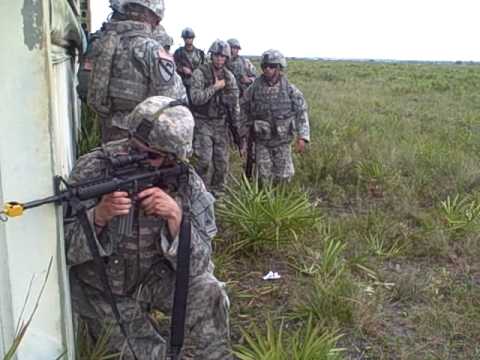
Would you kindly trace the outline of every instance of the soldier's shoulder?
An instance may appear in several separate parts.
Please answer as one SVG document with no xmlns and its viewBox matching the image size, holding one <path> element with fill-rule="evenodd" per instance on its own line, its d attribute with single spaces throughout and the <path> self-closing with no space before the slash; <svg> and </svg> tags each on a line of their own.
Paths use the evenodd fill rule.
<svg viewBox="0 0 480 360">
<path fill-rule="evenodd" d="M 289 91 L 292 94 L 296 96 L 300 96 L 302 97 L 304 96 L 302 92 L 298 87 L 287 80 Z"/>
<path fill-rule="evenodd" d="M 226 67 L 224 67 L 225 76 L 228 77 L 229 77 L 230 80 L 234 80 L 235 78 L 235 74 L 234 76 L 233 71 Z"/>
<path fill-rule="evenodd" d="M 86 179 L 91 179 L 100 176 L 104 170 L 106 170 L 109 166 L 109 156 L 118 153 L 125 152 L 128 146 L 128 139 L 113 141 L 96 148 L 83 155 L 76 161 L 71 177 L 73 181 L 78 181 Z"/>
<path fill-rule="evenodd" d="M 261 76 L 260 76 L 256 78 L 255 79 L 252 84 L 249 88 L 249 89 L 251 88 L 252 90 L 258 87 L 263 85 L 264 83 L 263 77 Z"/>
<path fill-rule="evenodd" d="M 192 192 L 192 196 L 194 197 L 198 196 L 198 194 L 202 193 L 207 192 L 206 186 L 201 178 L 192 166 L 189 166 L 189 182 Z"/>
<path fill-rule="evenodd" d="M 81 156 L 76 162 L 74 167 L 70 176 L 70 181 L 75 182 L 94 178 L 99 176 L 99 175 L 106 166 L 106 158 L 105 154 L 101 148 L 96 148 L 90 152 Z"/>
<path fill-rule="evenodd" d="M 133 42 L 132 43 L 134 47 L 149 48 L 155 50 L 162 48 L 163 49 L 159 41 L 151 37 L 147 36 L 137 36 L 139 37 L 135 37 Z"/>
<path fill-rule="evenodd" d="M 205 52 L 201 49 L 195 47 L 195 49 L 194 47 L 195 51 L 203 57 L 205 56 Z"/>
<path fill-rule="evenodd" d="M 184 47 L 182 46 L 178 48 L 177 48 L 174 53 L 174 55 L 179 55 L 184 51 Z"/>
</svg>

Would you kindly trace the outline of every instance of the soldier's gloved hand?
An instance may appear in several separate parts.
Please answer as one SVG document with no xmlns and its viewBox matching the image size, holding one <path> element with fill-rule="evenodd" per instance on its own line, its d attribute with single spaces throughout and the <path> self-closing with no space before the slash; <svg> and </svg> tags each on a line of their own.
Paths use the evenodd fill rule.
<svg viewBox="0 0 480 360">
<path fill-rule="evenodd" d="M 224 88 L 226 84 L 224 79 L 220 80 L 216 78 L 214 85 L 213 85 L 215 90 L 217 91 L 222 89 Z"/>
<path fill-rule="evenodd" d="M 141 207 L 147 215 L 157 216 L 167 220 L 170 233 L 173 238 L 179 233 L 182 216 L 181 209 L 175 200 L 171 196 L 161 189 L 157 187 L 153 187 L 143 191 L 138 194 L 138 198 L 140 202 Z"/>
<path fill-rule="evenodd" d="M 300 138 L 298 138 L 296 144 L 296 150 L 298 153 L 303 154 L 305 151 L 305 140 Z"/>
<path fill-rule="evenodd" d="M 95 214 L 94 221 L 96 225 L 102 227 L 106 225 L 116 216 L 127 215 L 132 205 L 132 201 L 128 196 L 128 192 L 115 192 L 103 196 L 100 202 L 96 205 L 95 210 Z"/>
<path fill-rule="evenodd" d="M 182 69 L 183 73 L 187 75 L 191 75 L 192 73 L 191 69 L 189 67 L 183 66 Z"/>
</svg>

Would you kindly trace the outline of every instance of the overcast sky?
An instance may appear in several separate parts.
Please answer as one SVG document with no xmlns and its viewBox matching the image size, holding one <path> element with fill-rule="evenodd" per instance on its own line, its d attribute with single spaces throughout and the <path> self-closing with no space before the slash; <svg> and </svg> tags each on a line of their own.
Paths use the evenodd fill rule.
<svg viewBox="0 0 480 360">
<path fill-rule="evenodd" d="M 162 23 L 175 41 L 174 49 L 183 44 L 180 35 L 182 29 L 188 25 L 196 31 L 195 45 L 206 50 L 216 38 L 226 39 L 234 37 L 240 41 L 243 54 L 258 55 L 270 48 L 277 48 L 287 56 L 310 57 L 415 60 L 480 60 L 480 0 L 475 0 L 249 0 L 166 0 L 166 16 Z M 109 13 L 108 0 L 91 0 L 94 29 L 99 28 Z"/>
</svg>

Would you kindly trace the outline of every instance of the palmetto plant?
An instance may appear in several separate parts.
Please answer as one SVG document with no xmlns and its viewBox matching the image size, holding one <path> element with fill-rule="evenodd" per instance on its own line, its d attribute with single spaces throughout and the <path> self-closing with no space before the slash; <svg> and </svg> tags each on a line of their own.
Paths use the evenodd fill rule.
<svg viewBox="0 0 480 360">
<path fill-rule="evenodd" d="M 298 252 L 306 254 L 302 257 L 297 253 L 293 256 L 289 257 L 289 265 L 299 272 L 305 275 L 312 276 L 322 277 L 326 279 L 334 277 L 341 274 L 345 269 L 345 262 L 343 255 L 346 245 L 339 240 L 335 235 L 325 235 L 322 240 L 324 245 L 321 252 L 305 246 L 299 247 Z"/>
<path fill-rule="evenodd" d="M 311 317 L 325 325 L 338 324 L 350 324 L 353 320 L 354 303 L 353 300 L 355 295 L 356 289 L 355 285 L 347 273 L 343 272 L 332 278 L 316 277 L 311 287 L 306 294 L 303 294 L 301 299 L 290 315 L 291 318 L 302 319 L 307 319 Z"/>
<path fill-rule="evenodd" d="M 400 255 L 404 250 L 406 246 L 401 244 L 399 239 L 389 243 L 385 237 L 385 234 L 381 232 L 376 232 L 370 231 L 366 236 L 365 234 L 365 239 L 368 245 L 368 250 L 374 255 L 379 257 L 390 258 Z"/>
<path fill-rule="evenodd" d="M 283 320 L 278 328 L 274 327 L 273 321 L 269 319 L 267 322 L 266 334 L 263 334 L 258 328 L 254 328 L 254 332 L 253 336 L 249 335 L 246 331 L 242 331 L 245 342 L 245 344 L 236 346 L 234 353 L 240 360 L 334 360 L 341 359 L 341 355 L 342 349 L 336 347 L 336 343 L 342 337 L 335 332 L 326 331 L 322 332 L 319 328 L 313 325 L 313 319 L 309 318 L 305 326 L 296 331 L 292 334 L 285 336 Z"/>
<path fill-rule="evenodd" d="M 78 152 L 79 155 L 82 155 L 90 151 L 94 148 L 100 145 L 101 139 L 100 129 L 98 115 L 85 104 L 82 106 L 81 119 L 81 131 L 79 135 Z"/>
<path fill-rule="evenodd" d="M 220 216 L 222 221 L 235 234 L 237 246 L 243 250 L 252 250 L 256 251 L 267 248 L 278 248 L 284 243 L 296 240 L 315 225 L 320 218 L 318 211 L 310 202 L 305 192 L 288 186 L 272 187 L 268 186 L 260 187 L 256 181 L 252 185 L 245 177 L 239 181 L 235 181 L 236 186 L 228 188 L 226 198 L 219 204 L 217 212 Z"/>
<path fill-rule="evenodd" d="M 473 200 L 467 197 L 461 198 L 458 194 L 452 199 L 449 195 L 446 200 L 441 202 L 440 210 L 442 214 L 444 224 L 451 230 L 465 230 L 470 227 L 475 226 L 480 216 L 480 202 L 474 199 Z"/>
</svg>

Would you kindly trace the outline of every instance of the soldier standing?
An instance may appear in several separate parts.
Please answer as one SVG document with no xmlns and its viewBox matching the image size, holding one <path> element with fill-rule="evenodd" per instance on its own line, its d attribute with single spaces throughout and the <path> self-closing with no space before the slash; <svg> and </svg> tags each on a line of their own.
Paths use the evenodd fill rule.
<svg viewBox="0 0 480 360">
<path fill-rule="evenodd" d="M 195 118 L 195 133 L 193 146 L 196 159 L 196 169 L 210 190 L 217 195 L 223 193 L 228 167 L 229 158 L 228 147 L 228 131 L 230 130 L 239 149 L 243 152 L 243 142 L 239 134 L 240 123 L 239 90 L 234 75 L 226 68 L 225 64 L 232 55 L 228 43 L 217 39 L 211 46 L 209 50 L 211 62 L 201 66 L 193 72 L 192 80 L 191 95 L 192 110 Z"/>
<path fill-rule="evenodd" d="M 231 360 L 228 323 L 228 299 L 223 284 L 212 275 L 211 242 L 217 231 L 214 214 L 214 197 L 208 192 L 199 176 L 189 167 L 189 181 L 178 188 L 149 187 L 132 197 L 127 193 L 118 191 L 104 196 L 98 200 L 86 201 L 88 224 L 94 230 L 95 242 L 108 280 L 104 283 L 96 261 L 90 250 L 88 235 L 84 223 L 76 217 L 67 220 L 65 228 L 67 259 L 70 266 L 71 292 L 74 311 L 86 325 L 90 336 L 97 341 L 106 328 L 110 331 L 106 346 L 111 353 L 123 353 L 122 359 L 132 360 L 165 359 L 167 343 L 158 331 L 159 325 L 149 312 L 159 310 L 166 314 L 171 314 L 176 273 L 176 254 L 181 236 L 182 204 L 190 203 L 191 235 L 189 278 L 185 331 L 185 339 L 180 359 Z M 137 106 L 128 117 L 131 137 L 105 144 L 102 148 L 80 157 L 71 174 L 71 183 L 81 182 L 113 171 L 113 158 L 149 154 L 146 162 L 150 167 L 161 169 L 185 161 L 191 152 L 194 124 L 191 111 L 168 98 L 159 96 L 149 98 Z M 134 214 L 130 234 L 121 230 L 121 220 L 128 214 Z"/>
<path fill-rule="evenodd" d="M 277 183 L 289 181 L 294 174 L 294 169 L 290 144 L 296 137 L 296 149 L 299 153 L 303 153 L 305 149 L 305 143 L 310 141 L 309 121 L 306 102 L 304 96 L 294 85 L 289 82 L 283 72 L 287 66 L 286 58 L 277 50 L 268 50 L 262 54 L 261 65 L 263 73 L 246 91 L 244 105 L 250 128 L 251 140 L 254 140 L 256 170 L 259 180 L 264 183 L 269 182 Z"/>
<path fill-rule="evenodd" d="M 247 59 L 239 55 L 239 51 L 241 50 L 240 42 L 236 39 L 231 38 L 227 41 L 230 46 L 232 55 L 227 65 L 228 69 L 233 73 L 237 81 L 240 91 L 240 97 L 242 97 L 246 89 L 252 84 L 256 77 L 256 73 L 255 69 L 251 67 L 251 61 L 248 65 Z"/>
<path fill-rule="evenodd" d="M 205 56 L 204 52 L 200 49 L 196 48 L 193 44 L 195 36 L 194 30 L 188 27 L 182 31 L 181 36 L 184 41 L 184 45 L 176 50 L 174 54 L 174 58 L 178 73 L 181 77 L 186 88 L 188 96 L 190 91 L 191 83 L 191 78 L 194 70 L 198 68 L 201 65 L 205 63 Z"/>
<path fill-rule="evenodd" d="M 90 73 L 93 67 L 94 49 L 94 44 L 102 35 L 105 29 L 107 23 L 103 23 L 102 28 L 89 36 L 87 49 L 84 54 L 80 55 L 79 64 L 79 68 L 77 76 L 78 80 L 77 92 L 82 102 L 86 102 L 87 100 Z M 125 20 L 125 18 L 121 11 L 121 7 L 120 0 L 110 0 L 110 7 L 112 10 L 108 20 L 110 22 L 120 21 Z"/>
<path fill-rule="evenodd" d="M 159 24 L 164 14 L 164 5 L 163 0 L 122 0 L 121 5 L 121 12 L 126 19 L 105 24 L 105 30 L 100 39 L 95 42 L 93 69 L 90 75 L 88 94 L 88 103 L 100 116 L 103 143 L 113 140 L 123 138 L 128 135 L 128 125 L 126 117 L 135 106 L 148 97 L 154 95 L 166 95 L 176 98 L 183 97 L 175 85 L 175 66 L 172 58 L 157 41 L 152 38 L 152 32 Z"/>
</svg>

